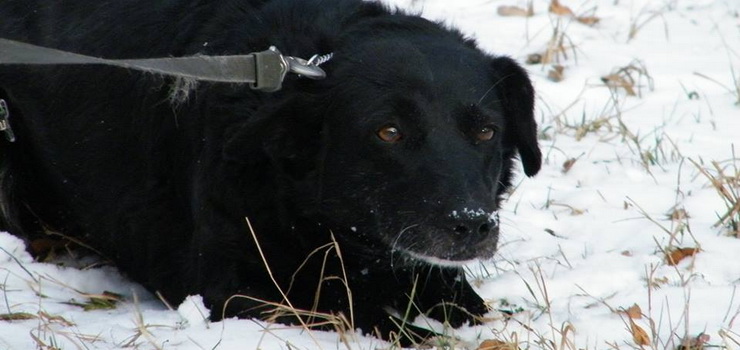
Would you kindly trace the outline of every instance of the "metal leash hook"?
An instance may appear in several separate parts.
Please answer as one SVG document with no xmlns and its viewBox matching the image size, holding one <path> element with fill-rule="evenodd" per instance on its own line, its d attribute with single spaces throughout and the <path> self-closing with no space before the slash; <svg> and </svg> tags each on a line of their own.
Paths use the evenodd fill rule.
<svg viewBox="0 0 740 350">
<path fill-rule="evenodd" d="M 309 59 L 309 61 L 303 60 L 305 59 L 290 56 L 284 57 L 288 63 L 290 72 L 300 75 L 300 76 L 315 80 L 324 79 L 326 75 L 325 71 L 316 65 L 312 64 Z"/>
<path fill-rule="evenodd" d="M 256 83 L 250 84 L 252 89 L 269 92 L 280 90 L 284 79 L 288 72 L 293 73 L 303 77 L 316 80 L 326 78 L 326 72 L 317 65 L 319 65 L 331 59 L 332 54 L 320 56 L 316 55 L 309 60 L 291 56 L 283 56 L 276 47 L 272 46 L 268 50 L 256 53 L 255 54 Z"/>
</svg>

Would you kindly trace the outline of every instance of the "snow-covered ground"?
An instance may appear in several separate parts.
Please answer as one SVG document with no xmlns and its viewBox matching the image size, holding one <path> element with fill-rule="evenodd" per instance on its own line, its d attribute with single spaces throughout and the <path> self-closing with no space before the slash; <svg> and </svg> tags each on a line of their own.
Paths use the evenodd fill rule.
<svg viewBox="0 0 740 350">
<path fill-rule="evenodd" d="M 502 212 L 503 229 L 500 253 L 492 260 L 468 266 L 480 294 L 495 308 L 488 323 L 447 332 L 460 338 L 454 347 L 475 349 L 486 338 L 517 344 L 520 348 L 569 349 L 677 349 L 683 339 L 693 339 L 699 347 L 717 346 L 740 350 L 740 238 L 733 237 L 727 225 L 714 225 L 728 209 L 707 175 L 740 196 L 740 0 L 560 0 L 575 16 L 550 14 L 547 0 L 532 0 L 534 17 L 500 16 L 497 11 L 501 5 L 528 7 L 525 0 L 397 0 L 388 2 L 450 24 L 476 38 L 484 49 L 525 61 L 531 53 L 545 54 L 549 46 L 553 62 L 528 66 L 538 94 L 537 112 L 546 164 L 538 177 L 522 180 Z M 0 349 L 340 349 L 383 349 L 390 345 L 374 338 L 328 332 L 314 332 L 250 320 L 231 320 L 215 323 L 203 322 L 203 308 L 195 296 L 173 312 L 137 285 L 126 280 L 110 267 L 84 269 L 33 262 L 20 240 L 0 232 Z M 87 311 L 79 305 L 106 291 L 120 294 L 124 299 L 112 308 Z M 677 264 L 669 264 L 666 255 L 679 248 L 697 248 L 694 255 L 673 253 Z M 609 84 L 629 86 L 608 88 L 601 78 L 611 75 Z M 577 22 L 576 17 L 598 24 L 589 25 Z M 563 74 L 549 73 L 561 65 Z M 714 167 L 713 161 L 723 170 L 723 178 Z M 740 221 L 738 212 L 729 218 Z"/>
</svg>

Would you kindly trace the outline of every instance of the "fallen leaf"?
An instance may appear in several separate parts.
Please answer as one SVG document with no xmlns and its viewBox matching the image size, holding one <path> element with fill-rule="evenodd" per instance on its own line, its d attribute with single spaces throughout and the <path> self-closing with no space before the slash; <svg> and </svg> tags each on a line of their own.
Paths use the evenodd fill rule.
<svg viewBox="0 0 740 350">
<path fill-rule="evenodd" d="M 499 340 L 484 340 L 479 346 L 476 350 L 518 350 L 518 348 L 515 344 L 506 342 Z"/>
<path fill-rule="evenodd" d="M 632 319 L 641 319 L 642 317 L 642 312 L 640 307 L 636 304 L 634 304 L 634 305 L 628 308 L 625 312 L 631 320 Z"/>
<path fill-rule="evenodd" d="M 534 15 L 532 9 L 524 9 L 519 7 L 502 5 L 497 8 L 497 12 L 500 16 L 504 16 L 506 17 L 510 16 L 523 17 L 530 17 Z"/>
<path fill-rule="evenodd" d="M 567 160 L 566 160 L 563 165 L 562 173 L 564 173 L 564 174 L 569 172 L 578 159 L 579 158 L 571 158 Z"/>
<path fill-rule="evenodd" d="M 548 79 L 554 82 L 559 82 L 563 80 L 564 78 L 564 67 L 561 65 L 553 65 L 551 70 L 549 71 L 548 72 Z"/>
<path fill-rule="evenodd" d="M 681 208 L 678 208 L 674 210 L 668 215 L 671 220 L 675 221 L 679 221 L 685 219 L 690 218 L 690 217 L 685 209 Z"/>
<path fill-rule="evenodd" d="M 590 26 L 592 26 L 598 23 L 599 23 L 600 20 L 601 19 L 595 16 L 578 16 L 580 17 L 576 17 L 576 20 L 581 23 Z"/>
<path fill-rule="evenodd" d="M 567 15 L 571 16 L 573 15 L 573 11 L 569 8 L 560 4 L 558 0 L 552 0 L 549 6 L 549 12 L 553 13 L 557 15 Z"/>
<path fill-rule="evenodd" d="M 618 74 L 614 73 L 615 74 L 610 74 L 601 78 L 602 82 L 611 88 L 623 88 L 629 96 L 637 96 L 637 95 L 634 89 L 634 83 L 624 78 Z"/>
<path fill-rule="evenodd" d="M 542 54 L 538 53 L 534 53 L 529 55 L 528 55 L 525 63 L 528 64 L 532 65 L 533 64 L 538 64 L 542 63 L 543 58 Z"/>
<path fill-rule="evenodd" d="M 638 345 L 649 345 L 650 343 L 650 339 L 646 331 L 637 325 L 632 321 L 630 319 L 631 326 L 631 330 L 633 338 L 633 341 Z"/>
<path fill-rule="evenodd" d="M 692 257 L 697 254 L 700 250 L 697 248 L 674 248 L 674 249 L 667 251 L 665 259 L 667 264 L 671 266 L 677 265 L 684 259 L 688 257 Z"/>
<path fill-rule="evenodd" d="M 686 337 L 681 340 L 681 344 L 675 348 L 677 350 L 703 350 L 710 346 L 707 344 L 710 340 L 710 336 L 704 333 L 700 333 L 697 337 Z"/>
</svg>

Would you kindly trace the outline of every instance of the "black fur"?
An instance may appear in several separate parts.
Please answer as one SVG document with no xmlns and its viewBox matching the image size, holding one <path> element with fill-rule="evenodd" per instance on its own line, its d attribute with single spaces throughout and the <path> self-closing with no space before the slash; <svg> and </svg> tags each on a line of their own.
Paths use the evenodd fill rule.
<svg viewBox="0 0 740 350">
<path fill-rule="evenodd" d="M 200 83 L 192 88 L 163 77 L 103 66 L 0 66 L 0 98 L 9 101 L 17 143 L 1 143 L 2 228 L 30 240 L 50 229 L 80 239 L 113 260 L 130 277 L 176 304 L 189 294 L 202 294 L 216 319 L 226 316 L 269 317 L 261 300 L 284 302 L 269 275 L 245 219 L 249 218 L 262 251 L 278 284 L 295 308 L 353 316 L 354 326 L 387 338 L 398 329 L 387 310 L 412 317 L 423 313 L 456 327 L 476 320 L 488 310 L 454 262 L 491 257 L 496 247 L 499 226 L 494 214 L 511 181 L 514 156 L 520 154 L 526 175 L 537 174 L 541 161 L 533 115 L 534 91 L 524 70 L 507 57 L 490 57 L 457 32 L 418 17 L 392 11 L 377 4 L 351 0 L 272 1 L 210 0 L 83 0 L 69 1 L 7 0 L 0 2 L 0 37 L 99 57 L 122 58 L 243 54 L 277 46 L 284 54 L 302 57 L 333 52 L 334 58 L 324 65 L 329 78 L 317 82 L 290 75 L 279 93 L 258 93 L 245 85 Z M 376 132 L 387 125 L 399 129 L 402 138 L 393 144 L 380 139 Z M 324 269 L 322 261 L 332 236 L 341 253 L 331 250 Z M 295 314 L 271 315 L 280 322 L 296 322 Z M 491 140 L 479 140 L 486 127 L 497 131 Z M 404 337 L 405 344 L 429 334 L 415 327 L 422 334 Z M 339 279 L 345 272 L 352 297 Z M 254 298 L 235 298 L 224 307 L 226 300 L 236 293 Z"/>
</svg>

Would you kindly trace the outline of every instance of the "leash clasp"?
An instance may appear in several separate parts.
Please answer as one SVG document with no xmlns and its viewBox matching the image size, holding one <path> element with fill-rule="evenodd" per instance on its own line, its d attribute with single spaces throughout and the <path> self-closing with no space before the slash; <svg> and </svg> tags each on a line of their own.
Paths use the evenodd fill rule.
<svg viewBox="0 0 740 350">
<path fill-rule="evenodd" d="M 15 142 L 15 136 L 9 122 L 10 113 L 7 105 L 5 99 L 0 99 L 0 129 L 5 135 L 6 139 L 10 142 Z"/>
<path fill-rule="evenodd" d="M 284 79 L 287 73 L 293 73 L 311 79 L 322 79 L 326 77 L 326 72 L 317 66 L 323 62 L 314 61 L 314 59 L 308 61 L 301 58 L 289 56 L 283 56 L 277 48 L 273 46 L 267 50 L 260 52 L 254 53 L 255 61 L 255 71 L 256 82 L 250 84 L 250 88 L 261 91 L 271 92 L 280 90 Z"/>
</svg>

